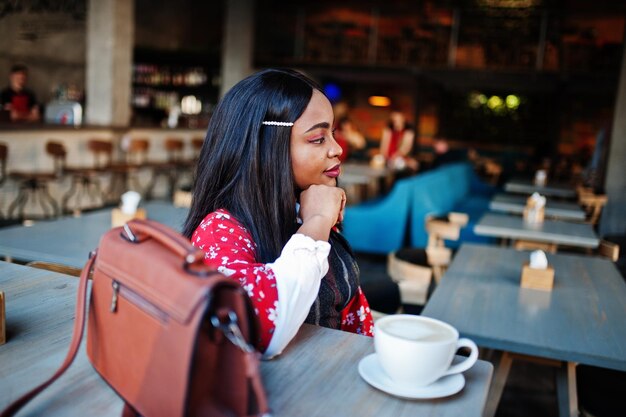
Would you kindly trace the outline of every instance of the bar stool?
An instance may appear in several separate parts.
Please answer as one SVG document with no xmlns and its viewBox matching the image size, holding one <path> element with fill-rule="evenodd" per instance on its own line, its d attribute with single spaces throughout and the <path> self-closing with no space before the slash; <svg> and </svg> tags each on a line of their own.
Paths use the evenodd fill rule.
<svg viewBox="0 0 626 417">
<path fill-rule="evenodd" d="M 598 194 L 592 193 L 579 196 L 579 204 L 584 208 L 587 213 L 588 217 L 588 221 L 593 227 L 597 226 L 603 207 L 607 204 L 608 200 L 607 196 L 603 194 Z"/>
<path fill-rule="evenodd" d="M 194 157 L 192 158 L 197 161 L 199 158 L 202 147 L 204 143 L 204 138 L 198 137 L 194 137 L 191 141 L 192 148 Z"/>
<path fill-rule="evenodd" d="M 6 171 L 7 166 L 8 146 L 4 143 L 0 143 L 0 187 L 3 185 L 7 178 Z M 4 215 L 2 211 L 2 199 L 0 199 L 0 218 L 4 218 Z"/>
<path fill-rule="evenodd" d="M 163 162 L 150 162 L 146 164 L 152 168 L 152 176 L 151 181 L 146 190 L 146 200 L 152 200 L 154 188 L 159 177 L 165 177 L 168 184 L 168 198 L 172 200 L 175 191 L 179 176 L 186 167 L 186 162 L 183 158 L 184 142 L 182 138 L 167 138 L 164 143 L 164 148 L 167 155 L 167 160 Z"/>
<path fill-rule="evenodd" d="M 119 201 L 120 195 L 129 190 L 133 190 L 138 192 L 143 195 L 142 188 L 138 178 L 138 175 L 142 168 L 146 168 L 147 155 L 149 148 L 149 140 L 144 138 L 136 138 L 130 140 L 124 155 L 124 161 L 112 163 L 109 167 L 111 178 L 110 186 L 107 194 L 109 202 L 115 202 Z"/>
<path fill-rule="evenodd" d="M 50 182 L 61 179 L 65 164 L 66 152 L 64 147 L 60 142 L 50 141 L 46 145 L 46 153 L 53 158 L 54 168 L 52 172 L 18 171 L 13 171 L 9 172 L 8 176 L 18 182 L 18 195 L 8 208 L 8 216 L 13 217 L 14 210 L 18 209 L 20 218 L 25 219 L 25 207 L 29 200 L 35 202 L 38 200 L 43 212 L 43 218 L 54 217 L 58 216 L 58 206 L 55 200 L 50 194 L 48 186 Z M 48 208 L 47 203 L 51 208 L 51 215 L 48 215 Z"/>
<path fill-rule="evenodd" d="M 83 209 L 80 203 L 83 201 L 83 196 L 87 197 L 89 203 L 96 202 L 87 206 L 91 209 L 101 207 L 106 203 L 106 198 L 105 194 L 102 190 L 100 179 L 102 175 L 108 173 L 110 167 L 112 163 L 113 143 L 104 140 L 92 139 L 87 142 L 87 148 L 93 157 L 93 164 L 88 167 L 66 167 L 65 172 L 70 175 L 72 183 L 70 188 L 63 197 L 62 202 L 62 207 L 65 212 L 75 212 Z M 76 204 L 71 211 L 68 202 L 76 194 Z"/>
<path fill-rule="evenodd" d="M 190 183 L 182 188 L 188 190 L 192 189 L 195 182 L 196 169 L 200 156 L 202 147 L 204 143 L 204 138 L 199 137 L 195 137 L 191 139 L 192 155 L 191 159 L 186 159 L 184 163 L 185 167 L 186 167 L 184 172 L 188 173 L 190 178 Z"/>
</svg>

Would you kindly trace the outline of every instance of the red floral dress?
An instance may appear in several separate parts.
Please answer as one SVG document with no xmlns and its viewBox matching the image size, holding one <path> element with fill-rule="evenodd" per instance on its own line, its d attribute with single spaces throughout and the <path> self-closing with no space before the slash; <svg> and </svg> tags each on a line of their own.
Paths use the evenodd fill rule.
<svg viewBox="0 0 626 417">
<path fill-rule="evenodd" d="M 275 331 L 279 304 L 276 277 L 272 268 L 255 260 L 256 245 L 246 228 L 241 224 L 225 210 L 216 210 L 205 217 L 193 234 L 191 240 L 193 245 L 205 251 L 205 262 L 214 267 L 227 276 L 238 281 L 247 292 L 252 301 L 261 325 L 260 345 L 263 352 L 267 348 Z M 373 332 L 373 321 L 368 303 L 360 287 L 347 305 L 341 312 L 341 330 L 371 336 Z M 302 306 L 308 311 L 311 306 Z"/>
</svg>

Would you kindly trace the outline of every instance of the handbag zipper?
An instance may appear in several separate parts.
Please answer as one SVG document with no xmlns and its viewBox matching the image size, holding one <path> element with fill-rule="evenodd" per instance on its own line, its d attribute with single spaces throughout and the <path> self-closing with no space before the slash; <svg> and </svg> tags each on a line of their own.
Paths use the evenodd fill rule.
<svg viewBox="0 0 626 417">
<path fill-rule="evenodd" d="M 110 310 L 112 313 L 116 312 L 117 308 L 118 294 L 120 285 L 118 281 L 114 280 L 112 282 L 112 286 L 113 290 L 112 295 Z"/>
<path fill-rule="evenodd" d="M 154 305 L 139 294 L 125 286 L 122 286 L 118 280 L 112 280 L 112 289 L 113 287 L 110 311 L 114 314 L 117 310 L 118 298 L 121 296 L 146 313 L 163 322 L 167 321 L 168 317 L 167 313 L 166 313 Z"/>
</svg>

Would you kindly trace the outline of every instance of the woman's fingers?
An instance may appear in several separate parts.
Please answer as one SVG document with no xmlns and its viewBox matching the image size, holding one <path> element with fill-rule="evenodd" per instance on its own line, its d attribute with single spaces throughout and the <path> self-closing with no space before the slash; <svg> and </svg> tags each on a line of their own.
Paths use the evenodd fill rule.
<svg viewBox="0 0 626 417">
<path fill-rule="evenodd" d="M 332 220 L 333 226 L 337 221 L 341 221 L 343 209 L 345 206 L 346 199 L 345 192 L 341 188 L 322 185 L 313 185 L 301 193 L 300 202 L 301 206 L 300 211 L 301 217 L 303 221 L 310 217 L 318 215 L 324 216 Z"/>
<path fill-rule="evenodd" d="M 344 218 L 345 208 L 347 202 L 347 198 L 344 190 L 342 190 L 342 195 L 340 209 L 338 217 L 338 221 L 341 222 L 343 222 Z"/>
</svg>

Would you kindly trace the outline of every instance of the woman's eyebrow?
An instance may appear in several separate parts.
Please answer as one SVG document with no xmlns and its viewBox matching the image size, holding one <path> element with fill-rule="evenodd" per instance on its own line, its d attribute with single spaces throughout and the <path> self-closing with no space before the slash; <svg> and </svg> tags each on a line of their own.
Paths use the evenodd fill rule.
<svg viewBox="0 0 626 417">
<path fill-rule="evenodd" d="M 321 122 L 314 125 L 307 130 L 306 129 L 305 133 L 309 132 L 318 128 L 323 128 L 327 129 L 330 128 L 330 124 L 325 122 Z"/>
</svg>

